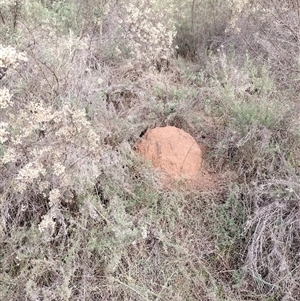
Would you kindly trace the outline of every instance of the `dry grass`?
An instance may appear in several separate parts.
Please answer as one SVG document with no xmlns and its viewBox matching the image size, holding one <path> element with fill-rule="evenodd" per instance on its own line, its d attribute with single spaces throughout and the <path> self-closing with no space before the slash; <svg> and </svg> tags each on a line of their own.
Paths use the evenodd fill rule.
<svg viewBox="0 0 300 301">
<path fill-rule="evenodd" d="M 269 64 L 256 64 L 254 59 L 237 52 L 233 55 L 224 47 L 212 54 L 205 54 L 205 64 L 196 65 L 182 58 L 136 60 L 127 50 L 124 38 L 116 26 L 117 2 L 61 2 L 17 1 L 17 4 L 0 3 L 0 20 L 3 24 L 1 43 L 26 52 L 28 60 L 1 66 L 1 91 L 8 91 L 13 97 L 3 92 L 0 101 L 0 300 L 206 300 L 210 301 L 233 300 L 296 300 L 299 293 L 299 139 L 299 107 L 295 91 L 281 84 L 277 71 Z M 140 136 L 150 127 L 174 125 L 187 131 L 206 147 L 205 168 L 219 182 L 192 190 L 178 183 L 177 189 L 162 189 L 158 173 L 135 153 L 134 148 Z M 222 13 L 215 29 L 209 33 L 206 42 L 218 41 L 224 24 L 231 21 Z M 201 13 L 218 16 L 216 8 L 207 5 Z M 15 23 L 8 22 L 4 17 L 10 13 L 14 17 Z M 290 76 L 290 69 L 286 69 L 285 79 Z M 201 31 L 201 22 L 194 25 Z M 232 42 L 238 35 L 230 35 Z M 167 12 L 174 17 L 173 9 Z M 148 20 L 154 20 L 149 12 Z"/>
</svg>

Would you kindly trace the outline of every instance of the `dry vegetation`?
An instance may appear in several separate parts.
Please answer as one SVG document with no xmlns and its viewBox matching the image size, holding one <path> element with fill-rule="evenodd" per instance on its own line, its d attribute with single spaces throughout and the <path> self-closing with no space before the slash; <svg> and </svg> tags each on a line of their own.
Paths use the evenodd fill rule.
<svg viewBox="0 0 300 301">
<path fill-rule="evenodd" d="M 300 131 L 299 82 L 300 3 L 296 1 L 238 1 L 201 0 L 195 1 L 157 0 L 70 0 L 62 1 L 40 0 L 2 0 L 0 7 L 0 301 L 77 300 L 165 300 L 254 301 L 299 300 L 300 290 Z M 140 136 L 150 127 L 174 125 L 187 131 L 207 147 L 205 162 L 207 169 L 223 180 L 207 189 L 189 190 L 180 186 L 175 190 L 163 189 L 155 171 L 135 153 L 134 147 Z"/>
</svg>

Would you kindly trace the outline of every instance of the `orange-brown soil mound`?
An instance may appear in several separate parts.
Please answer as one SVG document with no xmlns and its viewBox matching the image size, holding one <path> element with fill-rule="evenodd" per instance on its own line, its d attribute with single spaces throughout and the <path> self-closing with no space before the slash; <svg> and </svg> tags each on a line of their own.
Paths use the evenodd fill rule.
<svg viewBox="0 0 300 301">
<path fill-rule="evenodd" d="M 184 178 L 189 178 L 197 175 L 201 167 L 202 159 L 202 153 L 201 149 L 193 137 L 181 129 L 171 126 L 159 127 L 149 130 L 142 138 L 137 147 L 137 152 L 144 156 L 146 159 L 151 160 L 153 165 L 159 168 L 168 176 L 173 179 Z"/>
</svg>

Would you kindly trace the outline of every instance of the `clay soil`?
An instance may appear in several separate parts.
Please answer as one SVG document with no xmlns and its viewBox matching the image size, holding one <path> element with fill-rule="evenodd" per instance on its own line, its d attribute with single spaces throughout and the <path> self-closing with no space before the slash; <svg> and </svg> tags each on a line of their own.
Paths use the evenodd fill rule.
<svg viewBox="0 0 300 301">
<path fill-rule="evenodd" d="M 160 170 L 163 187 L 172 189 L 177 188 L 193 190 L 209 190 L 214 188 L 217 184 L 220 185 L 224 181 L 224 177 L 209 171 L 205 168 L 204 155 L 207 151 L 204 145 L 198 144 L 192 136 L 181 129 L 171 126 L 165 127 L 158 127 L 148 131 L 137 144 L 137 152 L 146 159 L 151 161 L 154 167 Z"/>
</svg>

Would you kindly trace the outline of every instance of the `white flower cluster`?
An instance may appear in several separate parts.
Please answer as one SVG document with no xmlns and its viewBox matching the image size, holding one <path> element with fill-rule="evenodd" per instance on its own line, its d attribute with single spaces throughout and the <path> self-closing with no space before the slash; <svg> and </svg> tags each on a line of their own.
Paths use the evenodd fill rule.
<svg viewBox="0 0 300 301">
<path fill-rule="evenodd" d="M 8 123 L 2 122 L 0 122 L 0 143 L 2 144 L 8 140 L 8 136 L 9 132 L 7 131 L 8 125 Z M 1 109 L 1 105 L 0 107 Z"/>
<path fill-rule="evenodd" d="M 1 160 L 0 161 L 2 164 L 6 164 L 10 162 L 14 162 L 16 161 L 16 157 L 17 157 L 15 149 L 11 147 L 10 147 L 8 148 L 7 148 Z"/>
<path fill-rule="evenodd" d="M 11 5 L 15 3 L 17 1 L 15 0 L 0 0 L 0 5 Z"/>
<path fill-rule="evenodd" d="M 64 174 L 66 167 L 60 162 L 56 161 L 55 163 L 54 161 L 53 168 L 53 173 L 54 175 L 59 176 L 63 174 Z"/>
<path fill-rule="evenodd" d="M 49 199 L 49 205 L 52 206 L 58 203 L 63 196 L 65 191 L 75 183 L 73 173 L 78 174 L 82 158 L 91 162 L 97 162 L 100 158 L 101 139 L 87 118 L 85 110 L 76 108 L 68 104 L 64 105 L 61 109 L 56 109 L 40 101 L 30 101 L 20 111 L 7 114 L 8 118 L 5 122 L 0 122 L 0 143 L 5 143 L 4 153 L 0 158 L 0 165 L 15 168 L 14 184 L 14 188 L 17 193 L 23 193 L 32 188 L 38 191 Z M 28 163 L 21 168 L 17 168 L 9 164 L 18 160 L 23 161 L 27 157 Z"/>
<path fill-rule="evenodd" d="M 10 46 L 6 47 L 3 47 L 1 44 L 0 47 L 0 67 L 8 68 L 9 67 L 15 68 L 21 60 L 26 62 L 28 60 L 26 54 L 23 52 L 17 52 L 16 49 Z"/>
<path fill-rule="evenodd" d="M 12 98 L 12 96 L 7 88 L 3 87 L 5 88 L 0 89 L 0 109 L 4 109 L 7 108 L 7 107 L 12 105 L 11 96 Z"/>
<path fill-rule="evenodd" d="M 41 223 L 38 226 L 38 228 L 41 233 L 45 234 L 47 233 L 48 238 L 52 236 L 55 230 L 55 226 L 56 224 L 53 220 L 51 214 L 47 214 L 43 216 L 42 219 Z"/>
<path fill-rule="evenodd" d="M 123 37 L 130 49 L 137 59 L 147 62 L 152 62 L 163 59 L 168 59 L 173 52 L 173 40 L 176 34 L 175 26 L 174 23 L 168 14 L 157 9 L 156 4 L 154 0 L 132 0 L 128 3 L 127 1 L 123 3 L 122 10 L 121 8 L 122 13 L 119 17 L 118 21 L 123 30 Z M 171 12 L 173 7 L 168 7 Z"/>
<path fill-rule="evenodd" d="M 32 124 L 37 124 L 41 125 L 42 123 L 46 123 L 51 121 L 53 118 L 53 109 L 49 106 L 45 106 L 42 102 L 30 101 L 27 107 L 27 112 L 28 110 L 31 114 L 27 117 L 31 117 L 30 122 Z"/>
<path fill-rule="evenodd" d="M 15 48 L 9 46 L 7 47 L 2 46 L 4 45 L 0 45 L 0 68 L 4 70 L 4 74 L 8 68 L 15 68 L 21 60 L 22 61 L 27 61 L 27 57 L 26 57 L 25 53 L 17 52 Z M 12 96 L 9 90 L 5 87 L 1 88 L 0 89 L 0 109 L 7 109 L 7 108 L 12 106 L 13 102 L 12 101 Z M 8 128 L 8 123 L 1 122 L 0 127 L 0 143 L 5 143 L 8 139 L 8 133 L 6 129 Z M 5 3 L 2 0 L 1 4 Z M 0 118 L 2 118 L 1 114 Z"/>
<path fill-rule="evenodd" d="M 49 196 L 49 203 L 50 207 L 54 206 L 55 204 L 59 203 L 59 199 L 61 196 L 60 190 L 58 189 L 54 189 L 50 191 Z"/>
<path fill-rule="evenodd" d="M 20 193 L 24 192 L 27 188 L 28 185 L 32 184 L 37 181 L 37 180 L 41 175 L 45 175 L 46 174 L 46 170 L 42 164 L 38 162 L 30 162 L 24 166 L 19 172 L 16 178 L 17 182 L 17 191 Z"/>
</svg>

